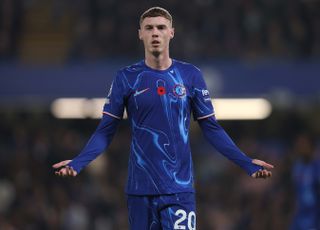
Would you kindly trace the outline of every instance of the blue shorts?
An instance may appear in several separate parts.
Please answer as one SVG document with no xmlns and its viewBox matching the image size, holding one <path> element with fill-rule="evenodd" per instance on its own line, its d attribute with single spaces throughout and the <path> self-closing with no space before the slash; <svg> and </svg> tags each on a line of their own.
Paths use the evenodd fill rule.
<svg viewBox="0 0 320 230">
<path fill-rule="evenodd" d="M 196 228 L 195 197 L 195 193 L 176 193 L 178 194 L 162 195 L 149 195 L 145 196 L 131 195 L 127 195 L 127 200 L 129 220 L 131 230 L 171 230 L 176 229 L 195 230 Z"/>
</svg>

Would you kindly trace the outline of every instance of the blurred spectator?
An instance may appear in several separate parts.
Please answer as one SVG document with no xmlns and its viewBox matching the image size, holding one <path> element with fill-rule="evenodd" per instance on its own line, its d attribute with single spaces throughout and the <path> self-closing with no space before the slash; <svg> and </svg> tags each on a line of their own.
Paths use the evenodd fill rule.
<svg viewBox="0 0 320 230">
<path fill-rule="evenodd" d="M 2 0 L 0 3 L 0 60 L 5 60 L 13 57 L 18 54 L 19 43 L 21 34 L 22 26 L 23 8 L 23 4 L 21 0 Z"/>
<path fill-rule="evenodd" d="M 319 159 L 316 159 L 316 143 L 313 137 L 309 134 L 300 134 L 296 139 L 294 143 L 294 149 L 293 149 L 296 159 L 294 163 L 292 173 L 295 192 L 296 209 L 293 222 L 290 229 L 294 230 L 315 229 L 320 229 L 320 222 L 319 218 L 320 214 L 320 163 Z"/>
</svg>

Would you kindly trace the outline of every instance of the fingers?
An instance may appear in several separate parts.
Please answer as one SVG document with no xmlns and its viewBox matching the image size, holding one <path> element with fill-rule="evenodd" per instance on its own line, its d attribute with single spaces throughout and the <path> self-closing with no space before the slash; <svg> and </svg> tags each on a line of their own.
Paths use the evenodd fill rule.
<svg viewBox="0 0 320 230">
<path fill-rule="evenodd" d="M 72 161 L 70 160 L 64 160 L 66 161 L 62 161 L 53 165 L 52 167 L 60 170 L 55 171 L 55 175 L 65 177 L 73 177 L 77 175 L 77 172 L 71 167 L 66 164 L 68 164 Z"/>
<path fill-rule="evenodd" d="M 258 159 L 254 159 L 253 158 L 252 163 L 263 167 L 269 169 L 273 169 L 274 167 L 273 165 Z"/>
<path fill-rule="evenodd" d="M 74 177 L 78 174 L 77 173 L 72 167 L 66 166 L 64 167 L 59 170 L 55 172 L 55 175 L 65 177 Z"/>
<path fill-rule="evenodd" d="M 253 159 L 252 162 L 254 164 L 261 166 L 266 169 L 261 169 L 258 171 L 252 174 L 252 177 L 255 178 L 262 178 L 266 179 L 267 178 L 272 177 L 272 172 L 268 170 L 267 169 L 273 169 L 274 167 L 273 165 L 261 160 L 257 159 Z"/>
<path fill-rule="evenodd" d="M 64 166 L 71 162 L 71 160 L 64 160 L 66 161 L 62 161 L 51 166 L 54 168 L 56 168 L 56 169 Z"/>
<path fill-rule="evenodd" d="M 252 174 L 252 177 L 255 178 L 262 178 L 266 179 L 267 178 L 272 177 L 272 172 L 265 169 L 260 169 L 260 170 Z"/>
</svg>

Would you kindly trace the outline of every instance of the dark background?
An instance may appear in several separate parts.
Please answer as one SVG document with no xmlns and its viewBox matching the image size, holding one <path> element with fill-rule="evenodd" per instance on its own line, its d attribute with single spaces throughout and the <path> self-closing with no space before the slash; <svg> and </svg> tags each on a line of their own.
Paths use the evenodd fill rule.
<svg viewBox="0 0 320 230">
<path fill-rule="evenodd" d="M 302 133 L 307 133 L 319 141 L 320 127 L 319 121 L 320 111 L 320 6 L 318 0 L 192 0 L 187 2 L 179 0 L 164 1 L 92 0 L 1 0 L 0 5 L 0 202 L 0 229 L 128 229 L 124 187 L 125 183 L 130 139 L 129 121 L 123 120 L 109 149 L 74 179 L 55 178 L 51 165 L 61 160 L 70 159 L 80 151 L 100 121 L 88 119 L 74 119 L 62 120 L 54 118 L 50 110 L 50 103 L 58 97 L 105 97 L 116 69 L 143 59 L 143 48 L 137 37 L 139 15 L 149 7 L 157 5 L 167 8 L 173 15 L 176 35 L 171 44 L 171 57 L 193 63 L 202 69 L 209 89 L 214 98 L 264 97 L 271 102 L 273 110 L 270 116 L 263 120 L 237 121 L 219 121 L 242 150 L 252 157 L 265 160 L 275 165 L 272 180 L 254 180 L 219 154 L 205 141 L 197 124 L 193 122 L 191 126 L 191 139 L 196 176 L 198 228 L 202 230 L 255 229 L 289 229 L 296 206 L 292 181 L 292 166 L 296 160 L 295 137 Z"/>
</svg>

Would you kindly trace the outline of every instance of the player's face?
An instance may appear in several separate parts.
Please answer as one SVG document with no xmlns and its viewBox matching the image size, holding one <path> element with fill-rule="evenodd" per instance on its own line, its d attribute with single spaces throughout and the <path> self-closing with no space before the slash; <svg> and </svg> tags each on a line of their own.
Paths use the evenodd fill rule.
<svg viewBox="0 0 320 230">
<path fill-rule="evenodd" d="M 148 17 L 143 20 L 140 26 L 139 33 L 139 38 L 143 41 L 144 45 L 146 51 L 155 55 L 158 55 L 164 52 L 169 50 L 169 43 L 172 38 L 173 38 L 174 34 L 174 30 L 169 20 L 163 17 L 158 16 L 160 17 Z"/>
</svg>

